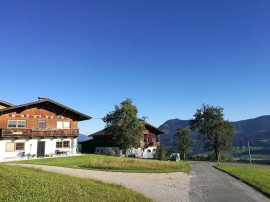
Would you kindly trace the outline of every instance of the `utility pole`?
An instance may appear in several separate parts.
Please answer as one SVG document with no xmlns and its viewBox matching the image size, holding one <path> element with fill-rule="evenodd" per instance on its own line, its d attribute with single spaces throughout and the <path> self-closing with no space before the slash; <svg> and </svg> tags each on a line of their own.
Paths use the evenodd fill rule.
<svg viewBox="0 0 270 202">
<path fill-rule="evenodd" d="M 250 164 L 252 164 L 251 157 L 250 149 L 249 140 L 248 143 L 249 155 Z"/>
</svg>

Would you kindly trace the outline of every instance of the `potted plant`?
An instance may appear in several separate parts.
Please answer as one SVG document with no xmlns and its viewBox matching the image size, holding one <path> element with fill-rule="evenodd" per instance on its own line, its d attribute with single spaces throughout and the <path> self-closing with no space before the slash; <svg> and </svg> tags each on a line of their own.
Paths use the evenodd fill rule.
<svg viewBox="0 0 270 202">
<path fill-rule="evenodd" d="M 26 156 L 27 156 L 27 159 L 30 159 L 31 155 L 29 152 Z"/>
</svg>

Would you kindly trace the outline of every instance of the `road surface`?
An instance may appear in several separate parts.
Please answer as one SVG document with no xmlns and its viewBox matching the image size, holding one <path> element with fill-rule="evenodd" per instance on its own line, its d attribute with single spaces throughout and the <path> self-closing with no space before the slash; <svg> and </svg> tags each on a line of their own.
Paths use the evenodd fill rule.
<svg viewBox="0 0 270 202">
<path fill-rule="evenodd" d="M 189 202 L 200 202 L 204 201 L 211 202 L 243 202 L 269 202 L 270 199 L 263 195 L 253 188 L 223 172 L 211 167 L 217 164 L 216 163 L 206 162 L 200 162 L 198 163 L 191 164 L 191 176 L 190 183 Z"/>
</svg>

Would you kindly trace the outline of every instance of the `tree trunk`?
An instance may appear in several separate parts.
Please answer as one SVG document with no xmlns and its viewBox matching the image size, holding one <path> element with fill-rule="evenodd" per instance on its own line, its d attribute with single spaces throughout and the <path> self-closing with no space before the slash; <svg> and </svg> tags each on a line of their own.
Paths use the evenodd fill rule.
<svg viewBox="0 0 270 202">
<path fill-rule="evenodd" d="M 125 157 L 128 157 L 128 148 L 125 148 Z"/>
<path fill-rule="evenodd" d="M 219 156 L 219 149 L 218 148 L 214 148 L 215 154 L 215 160 L 217 160 L 218 162 Z"/>
<path fill-rule="evenodd" d="M 184 160 L 186 159 L 185 154 L 185 152 L 183 152 L 183 156 Z"/>
</svg>

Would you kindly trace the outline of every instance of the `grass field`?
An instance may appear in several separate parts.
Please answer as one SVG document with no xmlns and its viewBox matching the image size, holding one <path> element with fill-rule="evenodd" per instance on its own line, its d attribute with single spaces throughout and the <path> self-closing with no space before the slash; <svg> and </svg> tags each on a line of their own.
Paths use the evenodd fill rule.
<svg viewBox="0 0 270 202">
<path fill-rule="evenodd" d="M 98 181 L 86 179 L 82 179 L 64 175 L 42 171 L 37 169 L 11 166 L 0 164 L 0 201 L 10 202 L 11 201 L 81 201 L 116 201 L 114 202 L 123 201 L 151 201 L 151 200 L 138 193 L 136 193 L 122 186 L 103 183 Z"/>
<path fill-rule="evenodd" d="M 132 172 L 151 173 L 155 173 L 178 172 L 184 172 L 189 173 L 189 162 L 172 162 L 166 161 L 150 160 L 131 158 L 124 158 L 107 156 L 90 154 L 91 155 L 76 156 L 72 157 L 52 158 L 39 159 L 23 161 L 15 162 L 11 163 L 18 163 L 35 164 L 57 166 L 74 168 L 91 169 L 110 171 Z"/>
<path fill-rule="evenodd" d="M 263 168 L 252 166 L 245 166 L 227 165 L 220 165 L 215 167 L 222 170 L 228 173 L 245 182 L 253 186 L 262 192 L 269 196 L 270 196 L 270 168 Z"/>
</svg>

